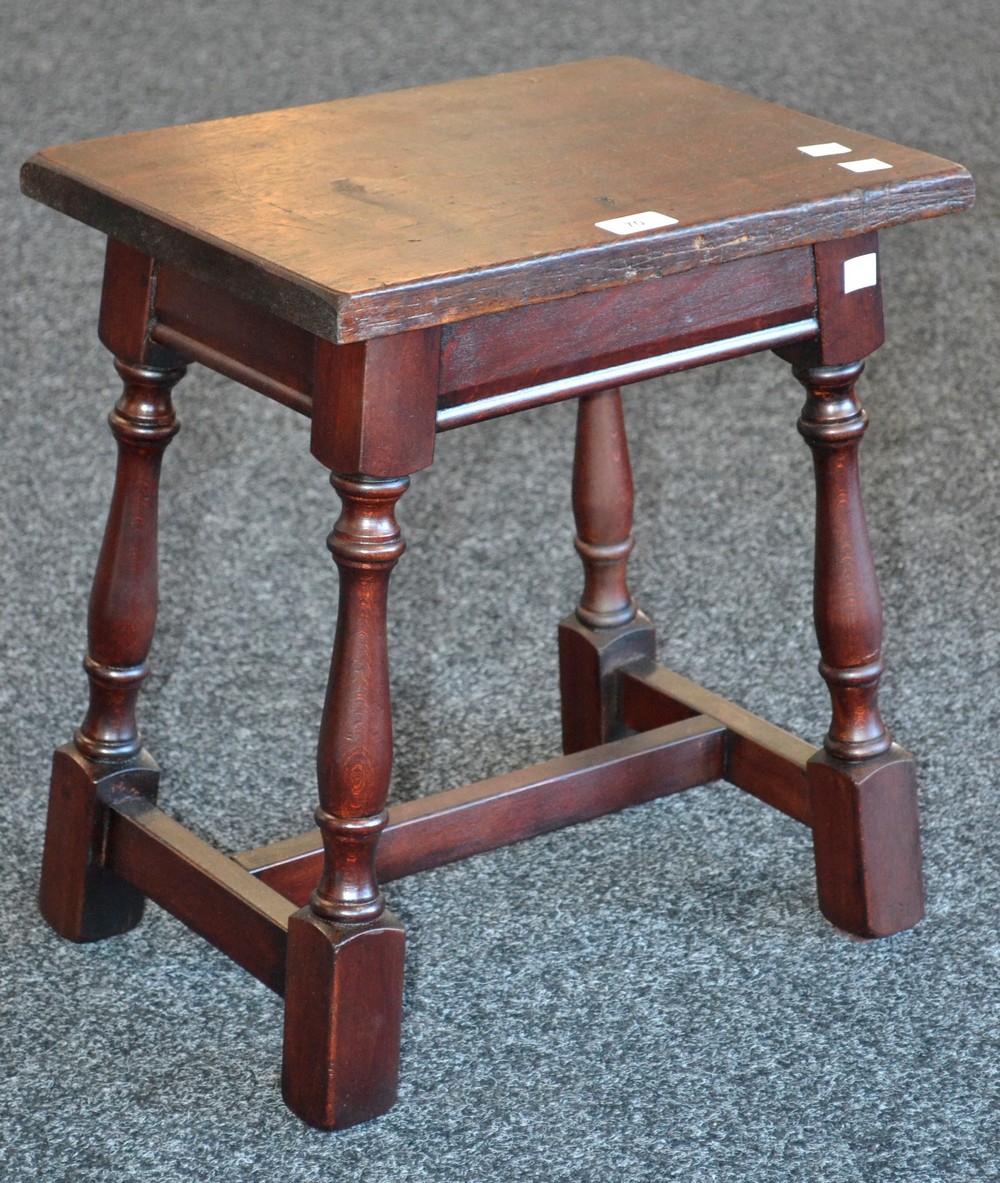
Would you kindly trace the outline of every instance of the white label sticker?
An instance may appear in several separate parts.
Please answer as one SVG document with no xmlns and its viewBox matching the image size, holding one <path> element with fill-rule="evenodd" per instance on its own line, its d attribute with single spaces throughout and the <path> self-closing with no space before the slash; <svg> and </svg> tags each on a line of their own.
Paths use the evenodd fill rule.
<svg viewBox="0 0 1000 1183">
<path fill-rule="evenodd" d="M 890 169 L 892 165 L 877 158 L 865 158 L 867 159 L 843 162 L 838 162 L 838 166 L 856 173 L 860 173 L 885 169 Z"/>
<path fill-rule="evenodd" d="M 606 230 L 617 235 L 626 235 L 677 224 L 678 219 L 653 211 L 646 211 L 640 213 L 595 223 L 596 227 Z"/>
<path fill-rule="evenodd" d="M 837 142 L 824 143 L 800 146 L 797 150 L 812 157 L 821 157 L 825 156 L 850 153 L 851 149 Z"/>
<path fill-rule="evenodd" d="M 844 290 L 845 294 L 865 288 L 877 286 L 877 256 L 874 252 L 846 259 L 843 266 L 844 276 Z"/>
</svg>

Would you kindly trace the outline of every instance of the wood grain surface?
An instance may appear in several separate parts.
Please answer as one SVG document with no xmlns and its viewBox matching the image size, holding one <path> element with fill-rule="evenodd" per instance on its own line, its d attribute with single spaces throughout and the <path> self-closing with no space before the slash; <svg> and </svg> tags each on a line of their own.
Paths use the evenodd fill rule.
<svg viewBox="0 0 1000 1183">
<path fill-rule="evenodd" d="M 971 177 L 959 166 L 634 59 L 606 58 L 95 140 L 46 149 L 25 164 L 21 186 L 31 196 L 334 341 L 358 340 L 591 290 L 618 286 L 695 267 L 860 233 L 969 206 L 974 198 Z M 650 210 L 678 219 L 675 225 L 620 237 L 596 223 Z M 800 146 L 836 140 L 852 149 L 848 156 L 809 157 Z M 890 168 L 853 174 L 840 164 L 863 158 L 881 158 Z"/>
</svg>

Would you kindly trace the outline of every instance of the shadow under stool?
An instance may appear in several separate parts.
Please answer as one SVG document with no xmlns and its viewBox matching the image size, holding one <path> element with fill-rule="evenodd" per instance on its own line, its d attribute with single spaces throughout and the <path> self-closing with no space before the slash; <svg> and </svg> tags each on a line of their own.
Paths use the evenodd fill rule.
<svg viewBox="0 0 1000 1183">
<path fill-rule="evenodd" d="M 884 340 L 877 230 L 970 206 L 973 181 L 960 166 L 631 59 L 610 58 L 76 143 L 42 151 L 23 166 L 24 192 L 108 235 L 99 331 L 125 386 L 109 418 L 118 446 L 118 473 L 89 608 L 89 708 L 73 742 L 55 751 L 41 887 L 41 911 L 59 934 L 83 942 L 121 933 L 138 923 L 148 895 L 285 998 L 284 1099 L 298 1115 L 320 1128 L 344 1127 L 384 1113 L 396 1098 L 405 933 L 384 902 L 381 883 L 721 777 L 811 828 L 821 911 L 842 930 L 871 938 L 917 923 L 923 906 L 913 759 L 893 742 L 878 712 L 882 611 L 859 485 L 858 452 L 867 417 L 854 389 L 865 358 Z M 157 486 L 162 454 L 177 429 L 170 393 L 191 361 L 208 366 L 311 419 L 311 452 L 330 473 L 342 507 L 328 542 L 341 579 L 336 635 L 318 746 L 318 831 L 229 857 L 156 808 L 158 771 L 137 730 L 136 703 L 153 637 L 157 597 Z M 528 769 L 385 809 L 393 754 L 385 621 L 389 575 L 405 547 L 393 512 L 411 474 L 432 464 L 436 433 L 570 397 L 579 401 L 572 497 L 584 586 L 578 607 L 558 626 L 564 756 Z M 814 616 L 833 720 L 819 750 L 655 663 L 653 624 L 635 605 L 626 580 L 634 499 L 619 387 L 650 377 L 767 349 L 787 361 L 807 394 L 798 427 L 814 456 L 817 495 Z"/>
</svg>

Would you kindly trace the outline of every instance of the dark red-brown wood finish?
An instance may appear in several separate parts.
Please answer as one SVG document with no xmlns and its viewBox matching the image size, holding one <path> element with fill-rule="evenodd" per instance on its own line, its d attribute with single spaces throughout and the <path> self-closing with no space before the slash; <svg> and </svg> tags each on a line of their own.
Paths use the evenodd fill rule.
<svg viewBox="0 0 1000 1183">
<path fill-rule="evenodd" d="M 468 319 L 518 306 L 633 284 L 694 268 L 842 238 L 968 206 L 973 189 L 966 170 L 948 161 L 755 99 L 636 59 L 606 58 L 90 141 L 44 150 L 26 164 L 23 185 L 31 196 L 331 341 L 343 342 Z M 659 208 L 677 224 L 621 238 L 597 226 L 598 221 Z M 807 157 L 798 148 L 836 140 L 851 149 L 849 156 Z M 879 159 L 892 168 L 854 174 L 839 167 L 840 160 Z"/>
<path fill-rule="evenodd" d="M 319 1128 L 342 1128 L 385 1112 L 396 1096 L 403 979 L 404 930 L 386 907 L 381 883 L 720 778 L 811 828 L 821 909 L 839 927 L 862 936 L 887 935 L 920 919 L 922 895 L 913 759 L 893 743 L 878 711 L 882 611 L 860 491 L 858 451 L 866 420 L 854 383 L 884 335 L 876 231 L 971 205 L 972 180 L 960 166 L 629 59 L 606 59 L 46 149 L 23 167 L 26 193 L 99 228 L 109 237 L 99 332 L 126 385 L 110 421 L 120 449 L 117 476 L 89 612 L 90 707 L 74 741 L 55 754 L 40 894 L 44 915 L 73 940 L 101 939 L 135 925 L 148 894 L 285 998 L 284 1098 L 295 1112 Z M 157 484 L 163 450 L 177 429 L 169 393 L 189 362 L 201 362 L 312 419 L 311 451 L 330 472 L 342 509 L 328 543 L 341 576 L 337 629 L 318 748 L 319 830 L 226 857 L 156 807 L 157 767 L 142 746 L 135 707 L 156 625 Z M 571 498 L 584 581 L 578 607 L 558 627 L 564 755 L 538 766 L 386 809 L 393 752 L 386 627 L 389 576 L 404 547 L 393 511 L 412 473 L 432 463 L 436 433 L 564 398 L 580 399 Z M 798 426 L 813 452 L 817 493 L 814 617 L 833 719 L 820 750 L 655 663 L 653 627 L 628 590 L 634 494 L 619 386 L 769 348 L 790 362 L 808 394 Z"/>
<path fill-rule="evenodd" d="M 118 464 L 106 529 L 98 560 L 88 611 L 88 650 L 83 663 L 90 683 L 90 706 L 72 744 L 57 750 L 54 757 L 40 893 L 42 915 L 63 935 L 76 940 L 92 940 L 126 931 L 142 918 L 143 898 L 130 881 L 106 866 L 108 814 L 98 795 L 98 789 L 125 781 L 151 801 L 156 799 L 159 769 L 143 749 L 135 715 L 139 689 L 148 672 L 147 661 L 155 629 L 158 587 L 157 554 L 158 489 L 162 454 L 178 429 L 170 392 L 185 371 L 182 362 L 148 341 L 146 331 L 154 271 L 153 261 L 110 241 L 99 331 L 102 341 L 112 352 L 125 388 L 108 419 L 118 446 Z"/>
<path fill-rule="evenodd" d="M 572 499 L 577 532 L 575 546 L 583 564 L 584 586 L 576 611 L 562 621 L 558 630 L 563 748 L 569 754 L 618 738 L 625 732 L 619 720 L 615 669 L 655 653 L 655 632 L 648 618 L 638 610 L 627 583 L 627 562 L 634 545 L 632 537 L 633 490 L 630 460 L 620 390 L 613 389 L 583 396 L 579 399 L 572 485 Z"/>
</svg>

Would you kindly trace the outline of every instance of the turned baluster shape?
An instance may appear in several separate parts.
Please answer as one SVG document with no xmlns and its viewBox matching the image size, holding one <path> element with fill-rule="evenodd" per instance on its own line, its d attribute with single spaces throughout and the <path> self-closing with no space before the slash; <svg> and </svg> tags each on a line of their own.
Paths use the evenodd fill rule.
<svg viewBox="0 0 1000 1183">
<path fill-rule="evenodd" d="M 577 428 L 572 485 L 573 508 L 576 527 L 575 547 L 584 569 L 584 588 L 575 613 L 581 622 L 592 628 L 603 629 L 623 626 L 634 620 L 638 609 L 627 585 L 627 564 L 634 545 L 631 532 L 634 498 L 633 482 L 620 391 L 612 389 L 579 398 Z"/>
<path fill-rule="evenodd" d="M 325 846 L 325 869 L 310 902 L 315 915 L 341 923 L 371 922 L 382 913 L 386 904 L 378 886 L 374 863 L 377 840 L 387 820 L 385 806 L 392 766 L 392 732 L 386 624 L 389 575 L 405 548 L 394 514 L 395 505 L 408 486 L 408 478 L 384 480 L 334 475 L 330 478 L 342 501 L 342 511 L 327 542 L 340 576 L 338 622 L 320 734 L 317 761 L 320 803 L 316 815 Z"/>
<path fill-rule="evenodd" d="M 583 566 L 584 586 L 576 610 L 561 622 L 559 629 L 560 677 L 563 750 L 572 754 L 623 735 L 617 670 L 625 664 L 655 656 L 655 638 L 652 623 L 638 610 L 627 583 L 627 565 L 632 549 L 633 482 L 620 391 L 612 388 L 579 398 L 572 490 L 576 534 L 575 545 Z"/>
<path fill-rule="evenodd" d="M 795 367 L 794 373 L 808 393 L 797 427 L 813 452 L 817 491 L 814 599 L 814 619 L 821 654 L 820 671 L 830 690 L 833 720 L 823 745 L 830 754 L 844 760 L 863 760 L 888 750 L 893 741 L 880 715 L 877 696 L 883 665 L 881 600 L 860 490 L 858 452 L 868 418 L 853 387 L 864 367 L 861 363 L 824 367 Z"/>
<path fill-rule="evenodd" d="M 168 367 L 132 364 L 119 359 L 114 363 L 124 382 L 124 390 L 108 419 L 118 445 L 118 461 L 112 500 L 89 603 L 88 622 L 88 651 L 84 664 L 90 683 L 90 706 L 74 740 L 79 751 L 95 761 L 123 761 L 135 755 L 142 746 L 136 718 L 136 702 L 140 686 L 148 672 L 147 660 L 155 629 L 158 591 L 157 544 L 158 485 L 163 452 L 179 427 L 172 405 L 171 389 L 186 371 L 183 365 Z"/>
</svg>

